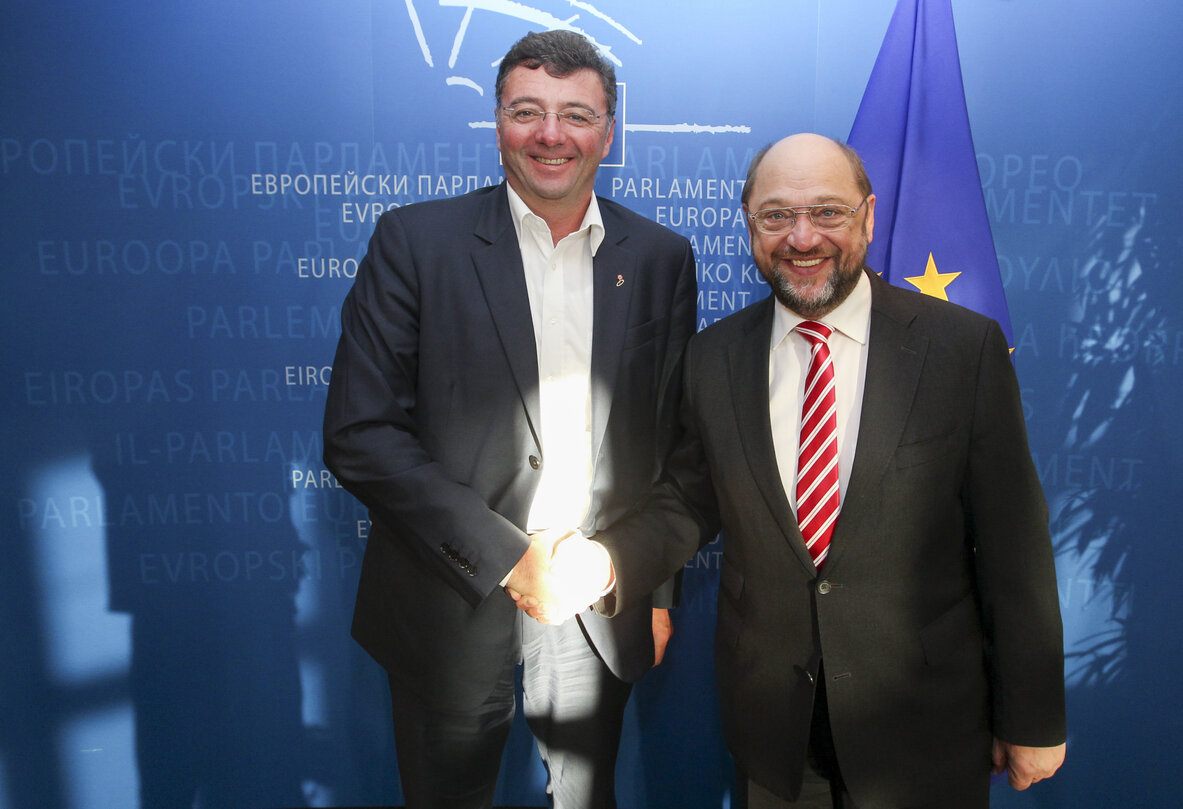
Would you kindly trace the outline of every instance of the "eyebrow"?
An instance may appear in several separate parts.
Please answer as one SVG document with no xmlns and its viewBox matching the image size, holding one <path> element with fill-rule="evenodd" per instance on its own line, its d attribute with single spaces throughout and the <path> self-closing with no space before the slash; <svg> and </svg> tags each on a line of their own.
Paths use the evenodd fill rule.
<svg viewBox="0 0 1183 809">
<path fill-rule="evenodd" d="M 763 200 L 757 210 L 763 210 L 771 208 L 792 208 L 809 207 L 817 205 L 835 204 L 835 203 L 843 205 L 847 207 L 854 207 L 845 201 L 843 197 L 836 194 L 829 194 L 814 198 L 816 201 L 800 205 L 789 205 L 783 198 L 775 197 Z"/>
<path fill-rule="evenodd" d="M 512 99 L 506 106 L 516 106 L 522 104 L 531 104 L 541 108 L 545 106 L 542 100 L 535 97 L 522 96 Z M 558 109 L 580 109 L 585 110 L 594 114 L 594 107 L 582 101 L 566 101 L 558 105 Z"/>
</svg>

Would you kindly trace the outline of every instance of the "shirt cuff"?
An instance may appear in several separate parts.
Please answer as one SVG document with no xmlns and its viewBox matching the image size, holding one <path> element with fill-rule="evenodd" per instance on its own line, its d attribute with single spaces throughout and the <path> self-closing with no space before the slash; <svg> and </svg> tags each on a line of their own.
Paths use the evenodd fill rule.
<svg viewBox="0 0 1183 809">
<path fill-rule="evenodd" d="M 594 540 L 587 540 L 602 554 L 609 570 L 609 579 L 606 585 L 599 594 L 599 598 L 606 596 L 614 590 L 616 585 L 616 573 L 609 553 L 605 546 Z"/>
</svg>

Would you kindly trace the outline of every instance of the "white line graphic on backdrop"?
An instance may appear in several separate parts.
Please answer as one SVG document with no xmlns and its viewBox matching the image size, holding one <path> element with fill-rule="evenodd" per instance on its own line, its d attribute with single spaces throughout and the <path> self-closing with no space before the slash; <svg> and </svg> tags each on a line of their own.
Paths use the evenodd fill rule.
<svg viewBox="0 0 1183 809">
<path fill-rule="evenodd" d="M 572 24 L 580 17 L 577 13 L 565 20 L 539 9 L 509 0 L 437 0 L 440 7 L 466 8 L 465 16 L 453 51 L 458 50 L 460 40 L 474 9 L 480 10 L 511 17 L 553 29 L 574 31 L 587 37 L 604 55 L 608 59 L 618 66 L 622 65 L 620 59 L 613 54 L 610 47 L 598 41 L 587 31 Z M 642 42 L 624 27 L 586 3 L 567 0 L 566 5 L 592 13 L 639 44 Z M 414 0 L 407 0 L 409 6 Z"/>
<path fill-rule="evenodd" d="M 434 67 L 434 63 L 422 27 L 420 19 L 415 9 L 413 0 L 405 0 L 406 8 L 422 53 L 426 62 L 429 67 Z"/>
<path fill-rule="evenodd" d="M 470 5 L 466 10 L 464 16 L 455 36 L 451 53 L 449 59 L 449 69 L 454 68 L 457 61 L 462 43 L 472 17 L 473 9 Z"/>
<path fill-rule="evenodd" d="M 558 4 L 576 11 L 565 19 L 542 9 L 509 0 L 436 0 L 439 7 L 464 8 L 464 13 L 456 32 L 449 55 L 448 67 L 451 71 L 456 65 L 475 10 L 484 11 L 517 19 L 553 30 L 569 30 L 586 36 L 604 56 L 618 66 L 623 66 L 623 62 L 613 51 L 612 47 L 599 41 L 586 30 L 576 25 L 583 12 L 615 30 L 638 46 L 643 45 L 642 40 L 625 26 L 590 4 L 579 0 L 561 0 Z M 675 134 L 746 134 L 751 132 L 750 126 L 739 124 L 724 124 L 718 125 L 694 123 L 654 124 L 629 123 L 623 110 L 618 116 L 624 131 Z M 428 66 L 436 67 L 414 0 L 404 0 L 419 47 Z M 467 76 L 452 75 L 445 79 L 445 85 L 467 87 L 483 97 L 485 93 L 484 86 Z M 496 123 L 490 121 L 475 121 L 468 124 L 471 129 L 493 129 Z"/>
<path fill-rule="evenodd" d="M 479 95 L 484 96 L 484 89 L 471 80 L 467 78 L 456 76 L 450 76 L 445 81 L 448 86 L 467 86 L 476 91 Z"/>
</svg>

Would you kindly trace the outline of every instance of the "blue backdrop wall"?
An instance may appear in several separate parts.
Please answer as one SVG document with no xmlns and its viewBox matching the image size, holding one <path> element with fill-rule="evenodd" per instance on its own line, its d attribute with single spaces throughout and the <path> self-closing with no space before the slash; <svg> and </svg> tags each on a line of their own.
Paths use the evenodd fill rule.
<svg viewBox="0 0 1183 809">
<path fill-rule="evenodd" d="M 492 124 L 494 61 L 525 31 L 570 24 L 595 38 L 617 64 L 622 99 L 615 146 L 597 190 L 694 239 L 703 325 L 763 296 L 738 210 L 741 179 L 755 148 L 803 129 L 847 136 L 895 0 L 686 0 L 676 3 L 473 0 L 211 0 L 159 4 L 14 0 L 0 12 L 0 260 L 4 462 L 0 470 L 0 808 L 372 806 L 400 803 L 383 674 L 347 637 L 367 516 L 322 467 L 319 427 L 342 301 L 379 211 L 500 181 Z M 1157 0 L 1117 7 L 1097 0 L 954 0 L 967 102 L 1007 298 L 1035 459 L 1051 504 L 1068 659 L 1070 745 L 1063 773 L 1023 795 L 996 786 L 995 807 L 1169 806 L 1177 804 L 1181 658 L 1180 441 L 1175 410 L 1181 391 L 1183 284 L 1178 273 L 1183 9 Z M 714 544 L 689 563 L 668 662 L 645 678 L 632 700 L 619 773 L 624 808 L 728 806 L 731 766 L 719 739 L 710 667 L 719 546 Z M 542 774 L 527 736 L 518 731 L 507 754 L 499 803 L 543 805 Z"/>
</svg>

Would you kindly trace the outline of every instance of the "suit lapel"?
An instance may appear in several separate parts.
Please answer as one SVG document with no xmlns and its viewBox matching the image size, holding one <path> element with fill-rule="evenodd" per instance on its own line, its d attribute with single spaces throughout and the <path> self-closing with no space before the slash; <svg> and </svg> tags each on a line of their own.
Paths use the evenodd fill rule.
<svg viewBox="0 0 1183 809">
<path fill-rule="evenodd" d="M 867 367 L 860 425 L 851 477 L 836 527 L 827 567 L 837 564 L 851 545 L 877 536 L 875 522 L 880 484 L 902 435 L 916 391 L 928 346 L 928 338 L 921 330 L 913 328 L 916 312 L 909 302 L 910 297 L 871 274 L 872 306 Z"/>
<path fill-rule="evenodd" d="M 537 350 L 519 243 L 510 215 L 507 195 L 503 184 L 497 191 L 489 196 L 473 233 L 484 243 L 472 251 L 473 263 L 525 409 L 535 440 L 540 445 L 540 411 Z"/>
<path fill-rule="evenodd" d="M 743 451 L 762 497 L 787 542 L 803 565 L 812 572 L 814 565 L 805 546 L 781 479 L 774 448 L 769 407 L 769 352 L 775 300 L 770 296 L 749 332 L 728 347 L 729 380 Z"/>
<path fill-rule="evenodd" d="M 592 438 L 593 458 L 597 458 L 604 438 L 612 404 L 616 380 L 619 372 L 625 335 L 631 325 L 629 320 L 630 304 L 637 285 L 635 255 L 619 246 L 627 234 L 621 232 L 621 225 L 606 206 L 600 205 L 605 227 L 605 237 L 593 259 L 593 331 L 591 364 Z"/>
</svg>

